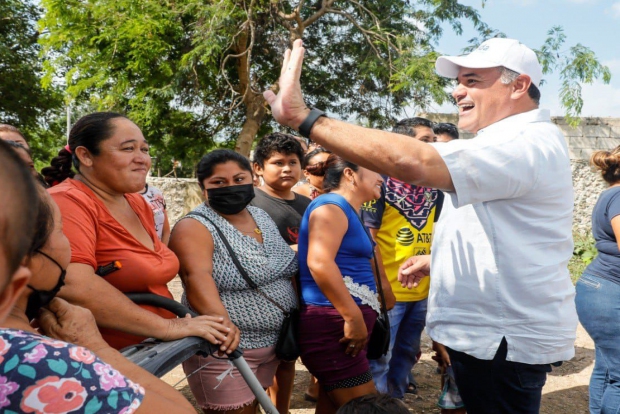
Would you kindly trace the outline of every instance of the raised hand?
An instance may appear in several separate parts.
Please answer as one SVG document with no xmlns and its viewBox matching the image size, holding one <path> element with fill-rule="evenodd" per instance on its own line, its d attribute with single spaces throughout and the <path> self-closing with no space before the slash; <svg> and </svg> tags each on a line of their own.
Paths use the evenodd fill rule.
<svg viewBox="0 0 620 414">
<path fill-rule="evenodd" d="M 271 90 L 267 90 L 262 94 L 270 106 L 274 119 L 282 125 L 297 129 L 306 117 L 310 111 L 306 106 L 302 94 L 300 82 L 300 77 L 303 64 L 304 51 L 302 39 L 299 39 L 294 42 L 292 52 L 289 48 L 285 53 L 279 81 L 279 90 L 277 95 Z"/>
<path fill-rule="evenodd" d="M 418 256 L 414 256 L 408 259 L 399 267 L 398 274 L 398 279 L 402 286 L 411 289 L 417 287 L 422 279 L 430 274 L 430 255 L 422 255 Z"/>
</svg>

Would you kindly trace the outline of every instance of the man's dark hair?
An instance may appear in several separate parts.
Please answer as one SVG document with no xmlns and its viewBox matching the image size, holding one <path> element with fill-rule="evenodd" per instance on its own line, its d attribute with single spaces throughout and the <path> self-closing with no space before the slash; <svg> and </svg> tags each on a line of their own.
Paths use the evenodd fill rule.
<svg viewBox="0 0 620 414">
<path fill-rule="evenodd" d="M 540 104 L 541 93 L 538 87 L 531 83 L 528 89 L 528 95 L 537 106 Z"/>
<path fill-rule="evenodd" d="M 433 122 L 425 118 L 419 117 L 415 117 L 411 118 L 406 118 L 399 121 L 393 126 L 392 132 L 399 134 L 410 136 L 415 138 L 416 134 L 416 128 L 421 126 L 424 127 L 433 128 Z"/>
<path fill-rule="evenodd" d="M 459 139 L 459 134 L 458 129 L 455 124 L 449 123 L 438 123 L 433 126 L 433 131 L 436 135 L 445 134 L 449 136 L 453 139 Z"/>
<path fill-rule="evenodd" d="M 257 163 L 262 168 L 264 168 L 264 162 L 276 153 L 280 153 L 286 155 L 297 155 L 300 164 L 303 164 L 304 154 L 304 150 L 297 138 L 292 135 L 278 132 L 276 132 L 265 136 L 259 141 L 254 151 L 253 161 Z"/>
<path fill-rule="evenodd" d="M 410 412 L 403 402 L 386 394 L 369 394 L 352 400 L 351 400 L 340 408 L 336 414 L 407 414 Z"/>
<path fill-rule="evenodd" d="M 7 269 L 0 269 L 0 273 L 7 270 L 7 274 L 0 274 L 0 292 L 4 289 L 13 274 L 28 253 L 32 243 L 39 206 L 39 198 L 35 182 L 28 168 L 13 149 L 5 142 L 0 139 L 0 182 L 3 186 L 0 190 L 0 239 L 2 244 L 0 248 L 5 256 Z"/>
</svg>

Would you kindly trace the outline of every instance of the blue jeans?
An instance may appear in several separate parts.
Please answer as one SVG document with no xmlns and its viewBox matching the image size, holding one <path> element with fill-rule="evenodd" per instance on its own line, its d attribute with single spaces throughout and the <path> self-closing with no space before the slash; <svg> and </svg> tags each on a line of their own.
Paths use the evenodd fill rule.
<svg viewBox="0 0 620 414">
<path fill-rule="evenodd" d="M 596 353 L 594 370 L 591 377 L 589 390 L 590 398 L 590 413 L 620 413 L 620 344 L 618 340 L 620 336 L 620 285 L 616 283 L 588 274 L 584 273 L 576 284 L 576 307 L 580 322 L 594 341 Z"/>
<path fill-rule="evenodd" d="M 370 360 L 370 368 L 377 390 L 382 393 L 388 393 L 393 397 L 403 399 L 408 383 L 408 376 L 416 362 L 416 356 L 420 350 L 421 335 L 425 325 L 427 306 L 427 298 L 420 301 L 408 302 L 397 302 L 394 308 L 388 312 L 391 330 L 389 351 L 385 356 L 377 360 Z"/>
</svg>

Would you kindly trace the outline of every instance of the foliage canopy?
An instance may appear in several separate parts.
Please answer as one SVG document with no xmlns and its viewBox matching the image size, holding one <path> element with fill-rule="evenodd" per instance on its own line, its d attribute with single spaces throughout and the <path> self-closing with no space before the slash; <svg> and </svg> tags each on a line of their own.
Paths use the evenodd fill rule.
<svg viewBox="0 0 620 414">
<path fill-rule="evenodd" d="M 39 37 L 32 24 L 39 16 L 35 5 L 17 0 L 8 0 L 7 10 L 22 10 L 19 20 L 25 37 L 14 43 L 31 45 L 30 57 L 17 59 L 31 70 L 14 78 L 31 83 L 41 95 L 28 100 L 41 112 L 46 106 L 46 99 L 58 88 L 65 90 L 65 101 L 71 103 L 77 116 L 97 109 L 123 111 L 139 125 L 151 144 L 156 169 L 163 173 L 170 171 L 175 159 L 184 165 L 182 175 L 189 175 L 200 156 L 215 146 L 233 147 L 247 155 L 255 137 L 278 127 L 271 121 L 261 91 L 276 88 L 283 51 L 297 38 L 303 38 L 307 51 L 302 83 L 307 101 L 345 119 L 353 119 L 368 126 L 386 127 L 393 123 L 405 106 L 423 111 L 433 102 L 441 104 L 452 99 L 447 92 L 450 81 L 436 75 L 433 64 L 438 55 L 435 48 L 445 26 L 462 35 L 464 22 L 471 23 L 479 35 L 469 41 L 471 48 L 490 37 L 504 35 L 482 22 L 476 9 L 459 4 L 457 0 L 296 0 L 40 0 L 45 12 L 39 22 Z M 576 117 L 582 108 L 581 83 L 601 78 L 609 82 L 609 70 L 600 64 L 591 50 L 581 45 L 571 47 L 568 54 L 559 54 L 566 40 L 560 27 L 554 27 L 538 53 L 546 73 L 558 69 L 563 83 L 560 97 L 570 116 Z M 38 84 L 37 36 L 43 48 L 43 90 Z M 57 98 L 50 107 L 61 108 L 63 103 Z M 0 106 L 0 115 L 9 112 L 11 108 Z M 20 123 L 34 122 L 15 118 Z M 12 43 L 2 38 L 4 46 Z M 7 52 L 0 48 L 0 58 Z"/>
</svg>

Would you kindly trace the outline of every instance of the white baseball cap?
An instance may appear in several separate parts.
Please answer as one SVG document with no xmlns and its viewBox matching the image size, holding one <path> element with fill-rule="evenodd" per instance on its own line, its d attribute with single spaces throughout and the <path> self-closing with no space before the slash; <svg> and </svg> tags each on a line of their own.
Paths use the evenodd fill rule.
<svg viewBox="0 0 620 414">
<path fill-rule="evenodd" d="M 442 56 L 437 59 L 436 64 L 436 70 L 439 75 L 449 78 L 456 78 L 461 67 L 476 69 L 496 67 L 501 66 L 521 74 L 525 74 L 529 76 L 533 84 L 538 87 L 542 78 L 542 68 L 535 53 L 531 49 L 514 39 L 500 38 L 493 38 L 484 42 L 475 50 L 468 55 L 454 56 Z"/>
</svg>

